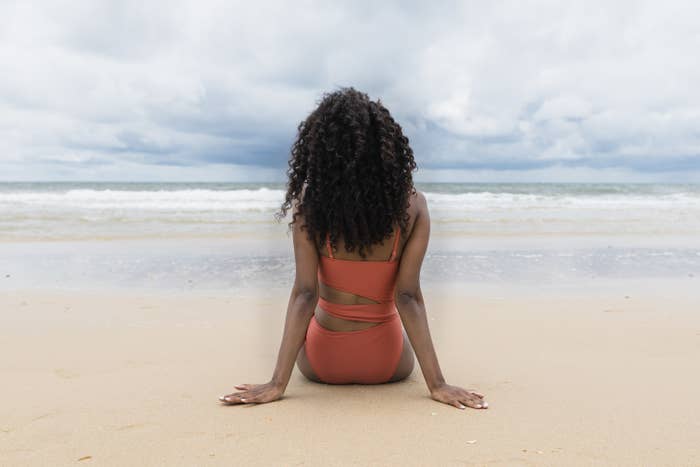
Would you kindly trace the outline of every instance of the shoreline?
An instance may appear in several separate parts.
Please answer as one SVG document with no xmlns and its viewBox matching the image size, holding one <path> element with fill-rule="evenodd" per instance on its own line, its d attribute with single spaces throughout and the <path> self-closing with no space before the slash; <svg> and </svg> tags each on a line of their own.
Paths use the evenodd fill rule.
<svg viewBox="0 0 700 467">
<path fill-rule="evenodd" d="M 215 240 L 186 239 L 52 242 L 30 242 L 0 243 L 0 292 L 21 289 L 124 290 L 185 292 L 194 291 L 214 292 L 235 290 L 244 293 L 252 289 L 271 288 L 276 292 L 291 287 L 295 268 L 290 237 L 282 234 L 273 241 L 267 238 L 226 240 L 219 238 Z M 423 263 L 422 280 L 427 285 L 456 284 L 488 287 L 492 284 L 521 287 L 555 284 L 568 285 L 582 283 L 593 285 L 607 281 L 631 280 L 662 281 L 667 279 L 683 282 L 700 277 L 700 236 L 695 238 L 696 246 L 686 239 L 661 238 L 636 241 L 629 237 L 614 238 L 608 237 L 580 242 L 571 238 L 500 240 L 488 238 L 479 242 L 468 239 L 435 236 L 431 241 Z"/>
</svg>

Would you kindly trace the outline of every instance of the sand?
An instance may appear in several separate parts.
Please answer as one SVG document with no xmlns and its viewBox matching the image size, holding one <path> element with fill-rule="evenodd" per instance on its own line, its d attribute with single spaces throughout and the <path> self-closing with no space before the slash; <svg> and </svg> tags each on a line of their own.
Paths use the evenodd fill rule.
<svg viewBox="0 0 700 467">
<path fill-rule="evenodd" d="M 685 288 L 662 283 L 621 283 L 600 288 L 522 289 L 505 284 L 424 289 L 435 344 L 447 381 L 484 392 L 491 407 L 487 410 L 459 410 L 430 400 L 418 367 L 407 381 L 388 385 L 335 387 L 308 382 L 296 369 L 283 400 L 259 406 L 222 406 L 216 399 L 237 384 L 268 381 L 277 351 L 288 296 L 267 296 L 261 292 L 242 299 L 225 292 L 172 294 L 157 292 L 20 290 L 0 293 L 0 369 L 2 376 L 0 407 L 0 465 L 129 465 L 205 466 L 212 465 L 558 465 L 700 465 L 700 301 L 696 282 Z"/>
</svg>

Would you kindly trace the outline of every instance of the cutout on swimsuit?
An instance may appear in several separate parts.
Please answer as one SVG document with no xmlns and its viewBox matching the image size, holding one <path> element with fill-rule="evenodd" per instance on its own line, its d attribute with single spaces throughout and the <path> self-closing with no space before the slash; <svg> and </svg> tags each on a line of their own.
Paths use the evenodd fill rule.
<svg viewBox="0 0 700 467">
<path fill-rule="evenodd" d="M 395 282 L 399 264 L 396 260 L 396 255 L 400 232 L 398 225 L 395 231 L 395 238 L 390 259 L 386 261 L 371 261 L 334 259 L 328 235 L 326 239 L 326 245 L 328 252 L 328 257 L 321 255 L 318 271 L 318 280 L 333 288 L 375 301 L 375 303 L 353 304 L 342 304 L 331 302 L 319 297 L 319 305 L 330 314 L 343 319 L 374 322 L 383 322 L 388 320 L 397 313 L 394 301 Z"/>
<path fill-rule="evenodd" d="M 349 300 L 357 300 L 354 302 L 338 302 L 344 304 L 376 304 L 380 302 L 364 296 L 344 291 L 331 286 L 325 283 L 321 283 L 324 289 L 334 292 L 336 297 L 343 297 L 343 299 L 347 298 Z M 329 299 L 321 295 L 324 299 L 328 300 Z"/>
</svg>

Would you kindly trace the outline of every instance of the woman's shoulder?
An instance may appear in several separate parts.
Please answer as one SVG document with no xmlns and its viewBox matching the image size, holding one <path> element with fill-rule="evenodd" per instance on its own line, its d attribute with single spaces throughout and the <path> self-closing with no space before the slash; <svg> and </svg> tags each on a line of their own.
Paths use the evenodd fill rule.
<svg viewBox="0 0 700 467">
<path fill-rule="evenodd" d="M 424 194 L 418 190 L 414 190 L 409 197 L 409 204 L 407 212 L 409 216 L 407 228 L 408 233 L 407 238 L 411 234 L 419 217 L 424 216 L 427 212 L 427 202 Z"/>
<path fill-rule="evenodd" d="M 415 217 L 418 213 L 422 212 L 427 209 L 427 201 L 425 195 L 420 191 L 416 189 L 409 198 L 409 213 L 411 217 Z"/>
</svg>

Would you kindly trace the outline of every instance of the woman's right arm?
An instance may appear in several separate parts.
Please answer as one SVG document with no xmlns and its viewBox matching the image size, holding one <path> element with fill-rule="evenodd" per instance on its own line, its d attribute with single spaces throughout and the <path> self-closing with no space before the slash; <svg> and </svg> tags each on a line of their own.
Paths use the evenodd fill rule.
<svg viewBox="0 0 700 467">
<path fill-rule="evenodd" d="M 430 334 L 424 301 L 420 285 L 420 271 L 430 237 L 430 218 L 426 199 L 422 193 L 418 192 L 413 200 L 415 215 L 414 227 L 402 253 L 396 285 L 395 300 L 403 324 L 415 353 L 432 398 L 438 401 L 460 408 L 467 406 L 474 408 L 487 408 L 488 404 L 483 399 L 483 395 L 447 384 L 441 370 Z"/>
</svg>

